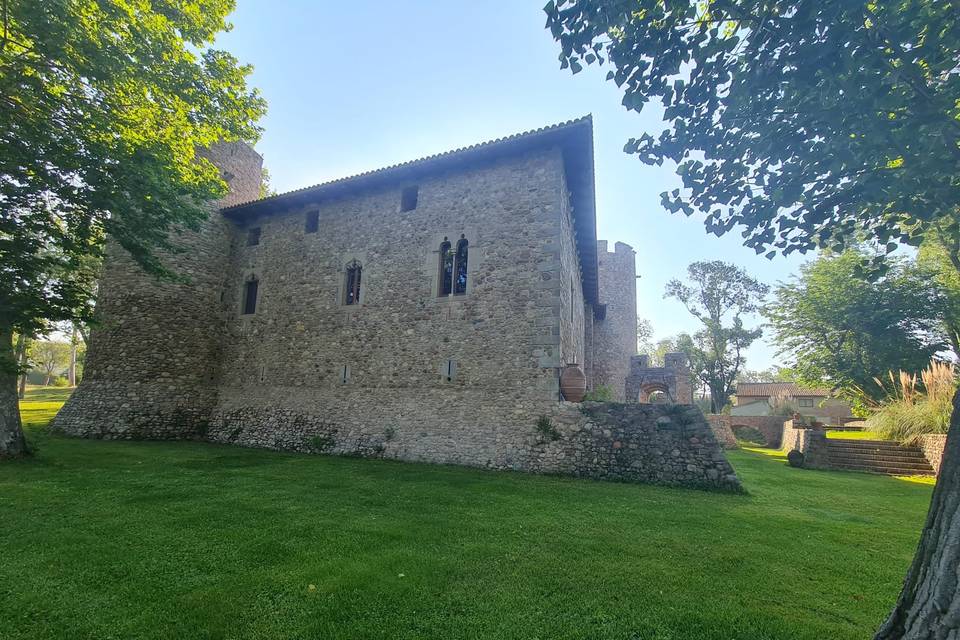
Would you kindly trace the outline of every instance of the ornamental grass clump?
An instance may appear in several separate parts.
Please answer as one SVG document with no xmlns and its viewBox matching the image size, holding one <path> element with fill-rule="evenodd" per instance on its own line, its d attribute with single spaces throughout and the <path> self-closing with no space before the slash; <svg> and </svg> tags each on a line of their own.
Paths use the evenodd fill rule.
<svg viewBox="0 0 960 640">
<path fill-rule="evenodd" d="M 955 368 L 952 364 L 931 359 L 930 365 L 917 375 L 901 371 L 896 374 L 888 372 L 889 386 L 877 378 L 877 384 L 889 389 L 888 398 L 867 421 L 868 429 L 878 433 L 884 439 L 900 441 L 905 444 L 914 444 L 922 435 L 947 433 L 952 407 L 952 400 L 957 384 Z"/>
</svg>

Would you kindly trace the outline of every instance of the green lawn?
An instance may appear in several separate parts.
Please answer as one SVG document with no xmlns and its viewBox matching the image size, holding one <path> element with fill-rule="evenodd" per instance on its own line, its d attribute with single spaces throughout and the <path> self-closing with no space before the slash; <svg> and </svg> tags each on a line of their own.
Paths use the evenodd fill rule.
<svg viewBox="0 0 960 640">
<path fill-rule="evenodd" d="M 894 602 L 917 540 L 932 488 L 887 477 L 791 469 L 778 456 L 754 451 L 735 451 L 730 456 L 750 493 L 745 496 L 381 461 L 278 453 L 193 443 L 140 443 L 81 441 L 48 436 L 37 428 L 50 410 L 24 405 L 38 453 L 34 460 L 0 464 L 0 634 L 4 638 L 394 638 L 827 639 L 868 638 Z"/>
</svg>

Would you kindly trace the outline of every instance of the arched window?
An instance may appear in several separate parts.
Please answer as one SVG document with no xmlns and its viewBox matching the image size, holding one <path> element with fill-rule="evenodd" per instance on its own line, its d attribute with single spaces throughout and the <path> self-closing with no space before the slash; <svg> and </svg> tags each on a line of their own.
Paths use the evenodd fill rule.
<svg viewBox="0 0 960 640">
<path fill-rule="evenodd" d="M 344 304 L 348 305 L 360 304 L 362 265 L 357 260 L 353 260 L 346 265 L 345 288 Z"/>
<path fill-rule="evenodd" d="M 259 281 L 255 275 L 251 275 L 244 283 L 243 298 L 243 315 L 253 315 L 256 311 Z"/>
<path fill-rule="evenodd" d="M 458 242 L 456 248 L 456 261 L 455 272 L 454 289 L 453 293 L 456 295 L 465 294 L 467 287 L 468 246 L 468 242 L 463 235 Z"/>
<path fill-rule="evenodd" d="M 454 257 L 451 243 L 445 238 L 440 246 L 439 253 L 439 277 L 438 296 L 449 296 L 453 289 Z"/>
</svg>

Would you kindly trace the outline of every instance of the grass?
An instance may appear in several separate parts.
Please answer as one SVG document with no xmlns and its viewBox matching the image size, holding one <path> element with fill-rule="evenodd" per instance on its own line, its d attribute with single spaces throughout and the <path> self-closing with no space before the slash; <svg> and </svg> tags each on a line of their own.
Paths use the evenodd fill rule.
<svg viewBox="0 0 960 640">
<path fill-rule="evenodd" d="M 953 365 L 932 359 L 928 367 L 918 374 L 912 374 L 902 371 L 895 375 L 891 370 L 888 375 L 890 383 L 888 388 L 880 379 L 875 379 L 878 385 L 887 389 L 888 397 L 867 420 L 868 427 L 879 434 L 884 439 L 895 440 L 908 444 L 915 444 L 920 437 L 927 434 L 944 434 L 948 432 L 954 393 L 957 387 L 956 371 Z"/>
<path fill-rule="evenodd" d="M 23 409 L 39 452 L 34 459 L 0 465 L 0 633 L 5 638 L 383 638 L 812 639 L 869 638 L 893 604 L 916 545 L 930 495 L 930 487 L 867 474 L 796 470 L 766 449 L 728 454 L 751 494 L 745 496 L 384 461 L 289 454 L 193 443 L 79 441 L 49 436 L 38 429 L 49 409 L 33 406 L 33 399 L 53 402 L 34 393 Z"/>
</svg>

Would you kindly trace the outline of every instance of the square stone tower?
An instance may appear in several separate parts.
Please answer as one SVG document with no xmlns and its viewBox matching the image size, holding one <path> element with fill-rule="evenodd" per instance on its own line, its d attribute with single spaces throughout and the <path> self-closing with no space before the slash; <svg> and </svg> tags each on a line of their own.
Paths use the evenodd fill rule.
<svg viewBox="0 0 960 640">
<path fill-rule="evenodd" d="M 631 357 L 637 355 L 637 312 L 635 251 L 627 244 L 620 242 L 615 243 L 613 252 L 608 251 L 608 241 L 598 240 L 598 268 L 600 301 L 603 308 L 594 324 L 594 357 L 592 371 L 594 388 L 601 385 L 609 387 L 613 393 L 613 399 L 622 402 L 625 398 L 625 384 L 630 368 Z"/>
</svg>

